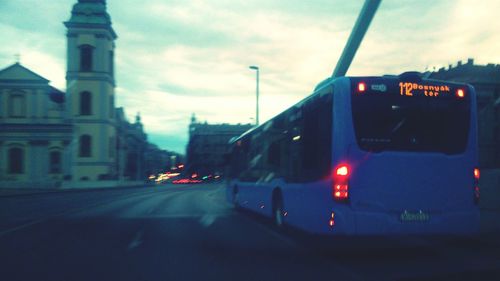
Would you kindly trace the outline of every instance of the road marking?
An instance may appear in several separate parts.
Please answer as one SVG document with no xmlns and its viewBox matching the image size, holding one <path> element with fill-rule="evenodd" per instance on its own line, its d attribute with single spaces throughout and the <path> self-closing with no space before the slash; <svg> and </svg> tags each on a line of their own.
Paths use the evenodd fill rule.
<svg viewBox="0 0 500 281">
<path fill-rule="evenodd" d="M 41 223 L 47 220 L 49 218 L 44 218 L 37 220 L 18 226 L 5 230 L 0 232 L 0 238 L 3 237 L 3 236 L 16 231 Z"/>
<path fill-rule="evenodd" d="M 210 214 L 206 214 L 202 216 L 201 217 L 199 221 L 201 225 L 205 227 L 209 227 L 211 225 L 216 221 L 217 217 L 216 215 Z"/>
<path fill-rule="evenodd" d="M 134 237 L 134 238 L 129 244 L 127 249 L 129 250 L 127 251 L 134 250 L 132 249 L 136 248 L 142 244 L 143 242 L 142 238 L 143 234 L 143 230 L 139 230 L 141 231 L 138 231 Z"/>
<path fill-rule="evenodd" d="M 113 198 L 104 202 L 98 202 L 94 204 L 85 206 L 83 207 L 69 210 L 65 210 L 60 212 L 53 215 L 49 215 L 43 218 L 34 220 L 24 224 L 17 226 L 11 228 L 0 232 L 0 239 L 4 236 L 22 229 L 38 224 L 48 221 L 50 219 L 58 218 L 75 213 L 81 212 L 94 207 L 106 205 L 111 202 L 112 202 L 118 199 Z M 118 200 L 129 199 L 135 197 L 137 193 L 148 194 L 141 192 L 134 192 L 134 193 L 126 195 L 119 199 Z"/>
</svg>

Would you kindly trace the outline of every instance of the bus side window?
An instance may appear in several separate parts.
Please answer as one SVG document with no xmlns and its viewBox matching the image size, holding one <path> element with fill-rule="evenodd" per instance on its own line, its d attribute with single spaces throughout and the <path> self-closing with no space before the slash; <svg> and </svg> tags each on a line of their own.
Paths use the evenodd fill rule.
<svg viewBox="0 0 500 281">
<path fill-rule="evenodd" d="M 280 145 L 280 141 L 276 141 L 272 143 L 271 143 L 268 150 L 268 162 L 271 166 L 275 166 L 279 167 L 281 164 L 281 156 Z"/>
<path fill-rule="evenodd" d="M 332 124 L 332 104 L 330 95 L 315 100 L 304 106 L 303 137 L 303 158 L 301 162 L 303 163 L 302 170 L 302 181 L 307 182 L 320 180 L 328 174 L 330 169 L 332 140 L 331 142 Z"/>
</svg>

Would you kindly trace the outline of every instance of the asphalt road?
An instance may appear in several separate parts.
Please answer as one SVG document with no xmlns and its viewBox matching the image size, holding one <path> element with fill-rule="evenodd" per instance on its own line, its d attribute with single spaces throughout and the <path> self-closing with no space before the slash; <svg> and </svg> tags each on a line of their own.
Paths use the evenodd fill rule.
<svg viewBox="0 0 500 281">
<path fill-rule="evenodd" d="M 0 280 L 220 280 L 500 280 L 500 238 L 490 235 L 475 239 L 426 239 L 415 237 L 380 241 L 374 239 L 352 240 L 334 240 L 322 237 L 314 237 L 292 230 L 284 231 L 275 229 L 269 221 L 249 213 L 235 211 L 224 199 L 224 190 L 221 185 L 163 186 L 125 189 L 10 196 L 0 198 Z"/>
</svg>

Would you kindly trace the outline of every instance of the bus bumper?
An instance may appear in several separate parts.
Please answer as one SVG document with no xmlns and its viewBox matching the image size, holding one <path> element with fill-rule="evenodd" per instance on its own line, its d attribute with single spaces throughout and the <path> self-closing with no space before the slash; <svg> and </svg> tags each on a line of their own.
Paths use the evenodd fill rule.
<svg viewBox="0 0 500 281">
<path fill-rule="evenodd" d="M 360 235 L 395 234 L 434 234 L 467 235 L 475 235 L 479 234 L 480 220 L 480 215 L 479 210 L 475 211 L 461 212 L 432 213 L 424 220 L 403 220 L 400 213 L 389 214 L 387 213 L 361 212 L 356 212 L 354 216 L 355 222 L 355 233 Z"/>
<path fill-rule="evenodd" d="M 411 221 L 402 220 L 400 213 L 363 212 L 361 211 L 335 212 L 335 225 L 329 226 L 325 221 L 321 227 L 314 229 L 319 230 L 316 234 L 343 235 L 358 235 L 362 236 L 367 235 L 456 235 L 473 236 L 479 234 L 480 226 L 480 213 L 478 209 L 477 211 L 461 211 L 441 213 L 431 213 L 425 220 Z"/>
</svg>

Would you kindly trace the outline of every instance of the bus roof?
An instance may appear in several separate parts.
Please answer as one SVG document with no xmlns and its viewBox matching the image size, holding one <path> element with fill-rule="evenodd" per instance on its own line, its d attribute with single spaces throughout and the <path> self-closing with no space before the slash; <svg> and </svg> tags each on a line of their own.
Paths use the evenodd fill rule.
<svg viewBox="0 0 500 281">
<path fill-rule="evenodd" d="M 406 79 L 412 81 L 425 81 L 439 83 L 445 83 L 451 85 L 465 85 L 469 86 L 469 84 L 461 82 L 451 81 L 447 81 L 432 79 L 428 79 L 426 74 L 414 71 L 408 71 L 410 72 L 405 72 L 398 75 L 369 76 L 350 76 L 334 77 L 336 78 L 329 77 L 323 80 L 317 84 L 312 93 L 301 100 L 289 108 L 281 112 L 265 122 L 256 127 L 250 129 L 239 136 L 238 137 L 234 137 L 229 140 L 229 144 L 232 144 L 258 130 L 262 130 L 263 127 L 267 125 L 274 119 L 278 116 L 282 114 L 292 108 L 300 107 L 306 102 L 317 95 L 321 95 L 322 93 L 326 93 L 324 90 L 331 86 L 335 82 L 339 80 L 355 78 L 363 78 L 367 79 L 384 78 L 389 80 L 396 79 Z"/>
</svg>

